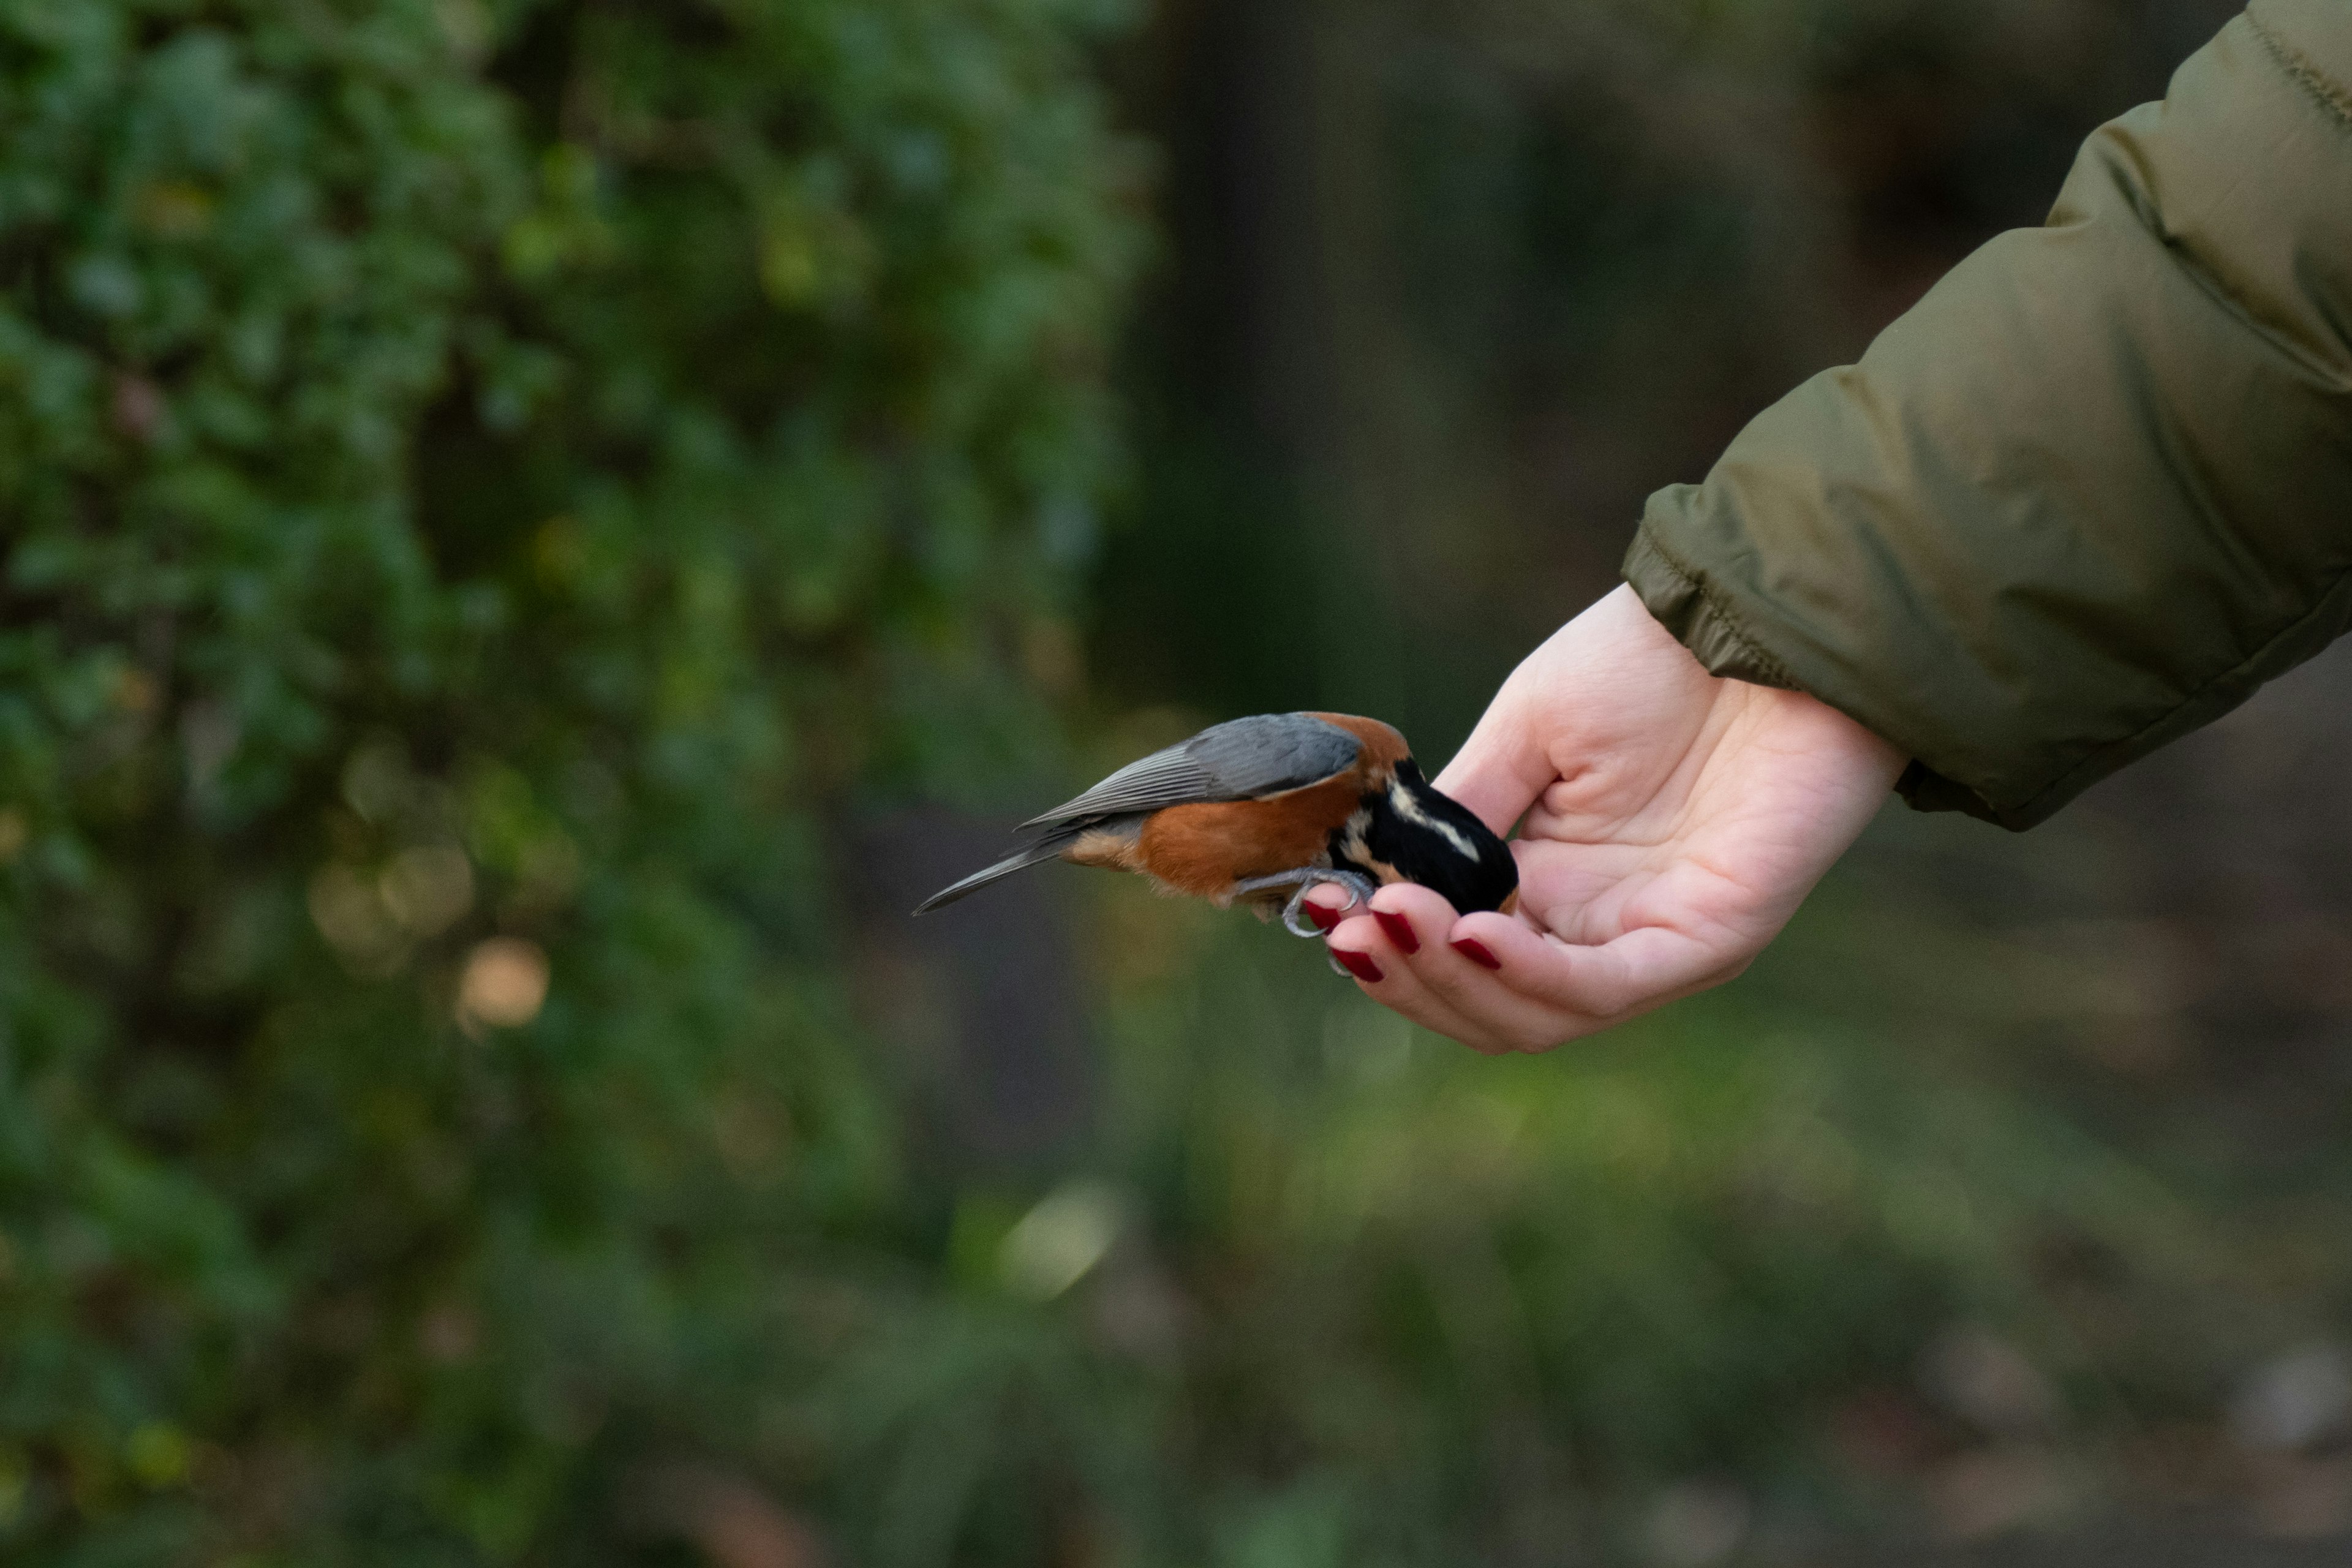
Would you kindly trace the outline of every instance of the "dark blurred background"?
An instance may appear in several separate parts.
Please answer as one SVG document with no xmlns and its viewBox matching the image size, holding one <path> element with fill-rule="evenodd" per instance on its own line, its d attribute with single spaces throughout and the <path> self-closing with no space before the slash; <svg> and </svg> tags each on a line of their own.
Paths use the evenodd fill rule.
<svg viewBox="0 0 2352 1568">
<path fill-rule="evenodd" d="M 1381 713 L 1442 760 L 1518 656 L 1608 587 L 1646 494 L 1700 475 L 1741 423 L 1810 373 L 1844 360 L 1986 236 L 2041 219 L 2084 132 L 2144 99 L 2235 9 L 2226 4 L 1874 0 L 558 0 L 314 6 L 97 0 L 0 17 L 0 1550 L 38 1563 L 458 1563 L 1305 1568 L 1374 1565 L 2304 1564 L 2352 1554 L 2352 835 L 2337 826 L 2352 665 L 2331 654 L 2026 837 L 1891 808 L 1762 962 L 1736 984 L 1544 1059 L 1486 1061 L 1376 1010 L 1278 931 L 1055 867 L 914 925 L 902 911 L 981 860 L 1036 802 L 1220 716 L 1310 706 Z"/>
</svg>

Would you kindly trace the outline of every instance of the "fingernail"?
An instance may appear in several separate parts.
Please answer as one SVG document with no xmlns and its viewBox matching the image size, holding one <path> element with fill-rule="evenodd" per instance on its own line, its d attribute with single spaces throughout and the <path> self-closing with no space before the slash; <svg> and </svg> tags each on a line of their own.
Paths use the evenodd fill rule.
<svg viewBox="0 0 2352 1568">
<path fill-rule="evenodd" d="M 1367 953 L 1340 950 L 1332 950 L 1333 955 L 1357 978 L 1368 984 L 1377 984 L 1383 979 L 1382 972 Z"/>
<path fill-rule="evenodd" d="M 1308 919 L 1323 932 L 1328 933 L 1340 923 L 1341 914 L 1310 900 L 1303 902 L 1302 907 Z"/>
<path fill-rule="evenodd" d="M 1384 910 L 1374 910 L 1373 914 L 1390 941 L 1402 952 L 1409 955 L 1418 952 L 1421 944 L 1408 919 L 1402 915 Z"/>
<path fill-rule="evenodd" d="M 1473 938 L 1454 939 L 1450 944 L 1455 951 L 1486 968 L 1497 971 L 1501 968 L 1500 962 L 1483 943 Z"/>
</svg>

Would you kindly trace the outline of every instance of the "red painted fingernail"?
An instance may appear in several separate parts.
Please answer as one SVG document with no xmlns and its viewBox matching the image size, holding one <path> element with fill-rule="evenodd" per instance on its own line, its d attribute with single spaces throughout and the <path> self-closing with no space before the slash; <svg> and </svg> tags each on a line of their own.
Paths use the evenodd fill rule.
<svg viewBox="0 0 2352 1568">
<path fill-rule="evenodd" d="M 1302 907 L 1308 919 L 1321 931 L 1328 933 L 1334 930 L 1340 922 L 1341 915 L 1339 911 L 1329 910 L 1310 900 L 1303 902 Z"/>
<path fill-rule="evenodd" d="M 1403 915 L 1375 910 L 1373 913 L 1381 927 L 1391 942 L 1402 952 L 1409 955 L 1418 952 L 1421 943 L 1409 921 Z"/>
<path fill-rule="evenodd" d="M 1473 938 L 1454 939 L 1450 944 L 1454 949 L 1474 962 L 1490 970 L 1499 971 L 1501 963 L 1483 943 Z"/>
<path fill-rule="evenodd" d="M 1359 979 L 1368 984 L 1377 984 L 1383 979 L 1382 972 L 1367 953 L 1341 950 L 1332 950 L 1334 956 Z"/>
</svg>

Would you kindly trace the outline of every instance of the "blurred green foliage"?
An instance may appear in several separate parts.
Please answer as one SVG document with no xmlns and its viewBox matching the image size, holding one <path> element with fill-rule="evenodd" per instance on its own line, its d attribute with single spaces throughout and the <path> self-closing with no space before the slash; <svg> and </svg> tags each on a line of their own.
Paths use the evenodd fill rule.
<svg viewBox="0 0 2352 1568">
<path fill-rule="evenodd" d="M 1082 51 L 1113 16 L 1081 0 L 793 0 L 705 5 L 25 1 L 0 11 L 0 481 L 6 552 L 0 671 L 0 1553 L 18 1562 L 488 1562 L 625 1554 L 610 1478 L 649 1453 L 790 1447 L 766 1405 L 854 1323 L 777 1282 L 892 1198 L 892 1135 L 852 1051 L 828 932 L 821 826 L 846 792 L 935 791 L 1045 734 L 1020 651 L 1058 623 L 1107 472 L 1106 332 L 1136 245 L 1130 155 L 1109 133 Z"/>
</svg>

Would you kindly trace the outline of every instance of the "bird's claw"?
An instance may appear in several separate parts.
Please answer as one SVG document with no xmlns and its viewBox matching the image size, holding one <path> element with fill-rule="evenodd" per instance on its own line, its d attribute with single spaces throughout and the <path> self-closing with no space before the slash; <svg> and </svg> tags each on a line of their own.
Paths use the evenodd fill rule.
<svg viewBox="0 0 2352 1568">
<path fill-rule="evenodd" d="M 1315 923 L 1306 912 L 1307 897 L 1319 883 L 1311 879 L 1301 882 L 1280 913 L 1285 929 L 1295 936 L 1309 939 L 1318 938 L 1325 934 L 1325 928 Z M 1348 887 L 1349 901 L 1336 912 L 1344 914 L 1360 900 L 1354 889 Z"/>
<path fill-rule="evenodd" d="M 1304 937 L 1320 937 L 1325 931 L 1310 923 L 1303 926 L 1297 921 L 1304 916 L 1307 896 L 1318 885 L 1328 882 L 1343 888 L 1349 899 L 1336 913 L 1342 915 L 1366 902 L 1376 888 L 1370 879 L 1349 872 L 1316 873 L 1302 883 L 1283 911 L 1283 923 L 1293 934 Z M 1349 980 L 1358 977 L 1327 949 L 1327 963 L 1334 973 Z"/>
<path fill-rule="evenodd" d="M 1355 873 L 1318 871 L 1307 874 L 1282 911 L 1283 924 L 1293 935 L 1304 938 L 1320 938 L 1326 931 L 1305 914 L 1307 897 L 1317 887 L 1327 883 L 1341 887 L 1348 894 L 1348 901 L 1336 912 L 1342 915 L 1368 901 L 1375 888 L 1370 879 Z"/>
<path fill-rule="evenodd" d="M 1320 884 L 1337 885 L 1347 891 L 1349 900 L 1338 910 L 1341 915 L 1367 902 L 1378 887 L 1372 879 L 1357 872 L 1312 868 L 1236 882 L 1231 889 L 1230 897 L 1287 887 L 1297 889 L 1281 911 L 1282 923 L 1292 935 L 1307 939 L 1321 938 L 1326 931 L 1311 921 L 1305 912 L 1307 898 Z M 1334 971 L 1344 975 L 1350 973 L 1332 960 Z"/>
</svg>

